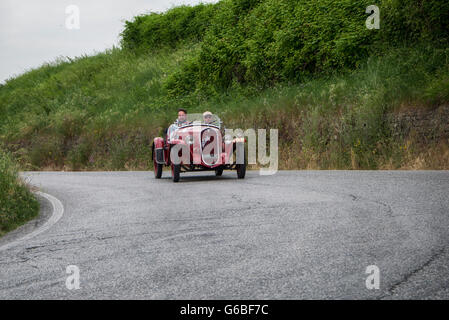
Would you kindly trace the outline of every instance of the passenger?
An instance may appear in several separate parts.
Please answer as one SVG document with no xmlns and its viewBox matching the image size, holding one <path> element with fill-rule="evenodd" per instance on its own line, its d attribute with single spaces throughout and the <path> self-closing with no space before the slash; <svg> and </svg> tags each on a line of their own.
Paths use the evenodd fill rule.
<svg viewBox="0 0 449 320">
<path fill-rule="evenodd" d="M 207 111 L 203 113 L 203 120 L 204 124 L 212 124 L 214 121 L 212 116 L 213 114 L 209 111 Z"/>
</svg>

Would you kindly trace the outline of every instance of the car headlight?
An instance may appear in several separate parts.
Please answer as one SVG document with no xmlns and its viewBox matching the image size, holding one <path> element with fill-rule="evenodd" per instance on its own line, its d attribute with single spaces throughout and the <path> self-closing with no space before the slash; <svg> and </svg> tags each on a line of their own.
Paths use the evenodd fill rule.
<svg viewBox="0 0 449 320">
<path fill-rule="evenodd" d="M 194 141 L 193 136 L 191 135 L 189 135 L 185 137 L 184 141 L 188 144 L 192 145 Z"/>
</svg>

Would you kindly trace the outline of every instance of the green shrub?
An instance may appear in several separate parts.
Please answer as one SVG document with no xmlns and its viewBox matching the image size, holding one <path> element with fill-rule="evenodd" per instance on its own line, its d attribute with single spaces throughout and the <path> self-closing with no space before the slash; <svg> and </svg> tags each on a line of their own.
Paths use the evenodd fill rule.
<svg viewBox="0 0 449 320">
<path fill-rule="evenodd" d="M 381 0 L 381 31 L 379 36 L 382 41 L 388 43 L 389 45 L 394 44 L 414 43 L 424 41 L 429 41 L 445 45 L 447 45 L 449 38 L 449 2 L 442 0 Z"/>
<path fill-rule="evenodd" d="M 213 93 L 230 88 L 238 84 L 249 84 L 258 88 L 265 88 L 280 82 L 300 82 L 312 75 L 333 73 L 343 70 L 353 70 L 371 54 L 385 54 L 391 47 L 427 42 L 445 46 L 449 38 L 449 1 L 401 0 L 383 0 L 376 3 L 380 8 L 381 30 L 368 30 L 364 24 L 368 16 L 364 9 L 373 2 L 366 0 L 223 0 L 214 5 L 174 8 L 164 13 L 136 17 L 133 22 L 127 22 L 122 35 L 122 43 L 125 48 L 152 50 L 161 46 L 176 46 L 185 41 L 201 41 L 201 46 L 195 57 L 187 60 L 181 69 L 169 77 L 165 84 L 170 94 L 181 96 L 194 91 Z M 199 19 L 206 18 L 208 23 L 198 23 Z"/>
<path fill-rule="evenodd" d="M 122 40 L 122 47 L 130 49 L 138 49 L 142 51 L 154 50 L 163 47 L 177 47 L 181 41 L 183 43 L 195 41 L 201 41 L 215 13 L 216 6 L 209 4 L 200 4 L 195 6 L 183 6 L 175 7 L 165 13 L 152 13 L 148 15 L 144 15 L 136 16 L 133 21 L 126 21 L 124 30 L 121 34 Z"/>
</svg>

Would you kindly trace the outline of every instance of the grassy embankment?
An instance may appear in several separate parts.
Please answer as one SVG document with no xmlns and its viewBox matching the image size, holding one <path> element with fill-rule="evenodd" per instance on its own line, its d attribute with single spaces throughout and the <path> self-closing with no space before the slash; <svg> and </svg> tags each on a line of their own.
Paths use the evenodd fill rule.
<svg viewBox="0 0 449 320">
<path fill-rule="evenodd" d="M 17 171 L 17 166 L 12 161 L 8 155 L 0 149 L 0 237 L 4 235 L 5 233 L 14 229 L 29 220 L 37 216 L 39 209 L 39 204 L 29 190 L 19 178 Z"/>
<path fill-rule="evenodd" d="M 107 170 L 146 169 L 150 168 L 150 142 L 174 119 L 178 106 L 187 107 L 190 112 L 202 112 L 206 109 L 221 115 L 227 127 L 280 129 L 280 169 L 395 169 L 400 168 L 449 169 L 449 141 L 445 138 L 421 144 L 411 135 L 397 135 L 389 120 L 393 114 L 412 108 L 432 110 L 449 102 L 449 4 L 441 1 L 395 0 L 381 1 L 381 30 L 368 30 L 365 26 L 367 1 L 308 0 L 304 1 L 244 0 L 226 0 L 214 5 L 174 8 L 166 13 L 140 16 L 127 23 L 122 35 L 122 48 L 115 48 L 95 56 L 57 61 L 10 80 L 0 88 L 0 140 L 25 169 Z"/>
</svg>

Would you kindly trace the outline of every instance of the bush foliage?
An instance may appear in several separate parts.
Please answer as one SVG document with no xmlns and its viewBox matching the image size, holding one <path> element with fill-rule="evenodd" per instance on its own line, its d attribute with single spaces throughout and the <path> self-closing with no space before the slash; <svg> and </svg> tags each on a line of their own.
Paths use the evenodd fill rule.
<svg viewBox="0 0 449 320">
<path fill-rule="evenodd" d="M 182 43 L 202 40 L 205 32 L 208 28 L 211 20 L 215 14 L 216 6 L 209 4 L 200 4 L 194 7 L 188 6 L 183 6 L 175 7 L 165 13 L 160 14 L 156 13 L 145 15 L 136 16 L 132 21 L 126 21 L 124 30 L 121 34 L 122 38 L 122 46 L 129 49 L 137 49 L 141 51 L 148 51 L 164 47 L 175 47 Z"/>
<path fill-rule="evenodd" d="M 163 46 L 175 46 L 186 40 L 201 40 L 201 46 L 194 57 L 186 61 L 182 68 L 165 82 L 170 93 L 179 96 L 195 90 L 215 92 L 232 87 L 234 83 L 253 85 L 257 87 L 267 87 L 279 82 L 299 82 L 319 73 L 328 74 L 343 70 L 353 70 L 371 54 L 383 54 L 393 46 L 428 41 L 446 44 L 449 39 L 449 1 L 403 0 L 379 0 L 381 30 L 368 30 L 365 25 L 368 15 L 364 10 L 373 2 L 368 0 L 223 0 L 214 5 L 175 8 L 163 14 L 153 14 L 138 17 L 132 22 L 127 22 L 123 35 L 123 45 L 127 48 L 143 48 L 149 50 Z"/>
</svg>

